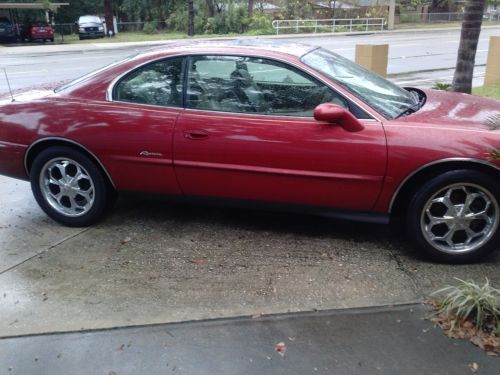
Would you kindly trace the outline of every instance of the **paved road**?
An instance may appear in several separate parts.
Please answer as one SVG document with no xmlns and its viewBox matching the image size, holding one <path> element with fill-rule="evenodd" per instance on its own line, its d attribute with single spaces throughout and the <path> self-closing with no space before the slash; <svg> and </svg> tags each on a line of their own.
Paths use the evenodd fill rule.
<svg viewBox="0 0 500 375">
<path fill-rule="evenodd" d="M 350 59 L 354 59 L 355 44 L 364 43 L 373 44 L 386 43 L 390 45 L 388 72 L 391 79 L 400 84 L 427 87 L 431 86 L 436 82 L 451 82 L 455 64 L 460 34 L 459 30 L 411 32 L 389 34 L 378 34 L 347 36 L 294 38 L 288 40 L 304 42 L 319 45 L 333 50 Z M 97 44 L 94 50 L 80 50 L 73 48 L 65 52 L 51 53 L 40 52 L 41 48 L 37 48 L 38 53 L 12 53 L 16 47 L 4 47 L 0 58 L 0 67 L 6 68 L 13 89 L 19 89 L 56 81 L 72 79 L 136 52 L 148 48 L 148 46 L 130 47 L 107 47 Z M 500 35 L 500 28 L 486 28 L 482 31 L 476 58 L 475 85 L 481 85 L 483 80 L 489 37 L 493 35 Z M 0 75 L 0 93 L 7 92 L 7 87 L 4 77 Z"/>
</svg>

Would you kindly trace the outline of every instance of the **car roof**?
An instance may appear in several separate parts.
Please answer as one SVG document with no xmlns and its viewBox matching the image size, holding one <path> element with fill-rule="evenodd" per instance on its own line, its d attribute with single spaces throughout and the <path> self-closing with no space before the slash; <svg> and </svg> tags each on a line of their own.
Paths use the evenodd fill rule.
<svg viewBox="0 0 500 375">
<path fill-rule="evenodd" d="M 222 39 L 206 41 L 201 40 L 193 41 L 181 41 L 171 42 L 147 50 L 146 53 L 156 53 L 167 52 L 171 53 L 178 52 L 201 52 L 206 51 L 211 53 L 218 48 L 223 48 L 225 52 L 232 50 L 240 52 L 247 51 L 256 51 L 278 53 L 287 54 L 298 58 L 319 47 L 306 44 L 279 40 L 254 38 L 252 39 Z"/>
</svg>

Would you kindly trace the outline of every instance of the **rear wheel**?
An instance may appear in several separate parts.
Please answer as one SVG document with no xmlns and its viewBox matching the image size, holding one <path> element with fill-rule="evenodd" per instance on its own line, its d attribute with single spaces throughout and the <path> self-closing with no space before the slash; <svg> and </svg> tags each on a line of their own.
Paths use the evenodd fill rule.
<svg viewBox="0 0 500 375">
<path fill-rule="evenodd" d="M 473 170 L 457 170 L 444 173 L 430 180 L 419 189 L 410 203 L 406 220 L 409 237 L 428 255 L 435 260 L 456 263 L 470 262 L 477 260 L 495 249 L 499 238 L 500 207 L 499 209 L 500 190 L 494 179 L 487 175 Z"/>
<path fill-rule="evenodd" d="M 54 147 L 42 151 L 34 160 L 30 173 L 31 187 L 36 200 L 45 213 L 56 221 L 68 226 L 88 226 L 98 221 L 104 215 L 112 200 L 113 194 L 104 175 L 92 160 L 78 150 L 68 147 Z"/>
</svg>

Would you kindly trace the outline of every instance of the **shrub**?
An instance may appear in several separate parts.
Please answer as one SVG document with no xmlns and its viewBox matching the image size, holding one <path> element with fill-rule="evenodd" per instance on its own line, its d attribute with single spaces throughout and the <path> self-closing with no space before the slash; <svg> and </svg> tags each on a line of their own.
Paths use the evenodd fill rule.
<svg viewBox="0 0 500 375">
<path fill-rule="evenodd" d="M 145 22 L 144 26 L 143 27 L 143 32 L 147 34 L 153 34 L 157 33 L 158 25 L 156 21 L 152 21 L 148 22 Z"/>
<path fill-rule="evenodd" d="M 447 83 L 443 83 L 437 82 L 431 87 L 436 90 L 441 90 L 446 91 L 450 89 L 451 85 L 452 84 Z"/>
<path fill-rule="evenodd" d="M 437 302 L 438 310 L 439 314 L 447 316 L 454 316 L 463 321 L 469 320 L 474 322 L 476 327 L 480 329 L 484 327 L 486 323 L 498 329 L 498 325 L 500 318 L 500 289 L 493 288 L 490 284 L 488 280 L 481 286 L 471 281 L 466 281 L 456 278 L 460 284 L 456 286 L 449 286 L 432 293 L 440 297 Z"/>
<path fill-rule="evenodd" d="M 256 12 L 251 19 L 249 25 L 250 30 L 260 34 L 274 34 L 274 29 L 272 26 L 272 18 L 264 13 L 262 12 Z"/>
</svg>

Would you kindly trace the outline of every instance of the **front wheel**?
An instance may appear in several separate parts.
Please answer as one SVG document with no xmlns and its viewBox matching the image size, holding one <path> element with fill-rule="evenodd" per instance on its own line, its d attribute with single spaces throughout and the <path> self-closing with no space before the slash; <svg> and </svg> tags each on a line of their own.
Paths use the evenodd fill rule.
<svg viewBox="0 0 500 375">
<path fill-rule="evenodd" d="M 421 187 L 414 196 L 409 205 L 406 220 L 409 238 L 421 249 L 434 260 L 455 263 L 473 262 L 479 259 L 494 250 L 498 244 L 499 234 L 500 210 L 499 206 L 500 196 L 500 188 L 492 177 L 474 170 L 456 170 L 444 173 L 430 180 Z"/>
<path fill-rule="evenodd" d="M 30 178 L 32 190 L 35 198 L 40 206 L 47 215 L 56 221 L 68 226 L 88 226 L 98 221 L 104 214 L 109 205 L 109 200 L 112 194 L 106 179 L 101 171 L 92 160 L 78 150 L 67 147 L 54 147 L 43 151 L 35 158 L 30 171 Z"/>
</svg>

